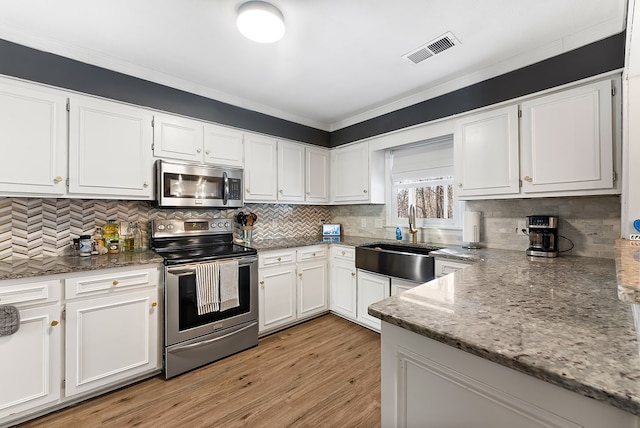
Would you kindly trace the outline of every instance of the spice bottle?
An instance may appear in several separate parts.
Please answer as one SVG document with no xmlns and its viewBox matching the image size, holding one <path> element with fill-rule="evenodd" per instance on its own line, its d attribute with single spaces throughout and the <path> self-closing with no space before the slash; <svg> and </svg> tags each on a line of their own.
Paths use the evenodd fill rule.
<svg viewBox="0 0 640 428">
<path fill-rule="evenodd" d="M 103 237 L 105 245 L 109 253 L 113 254 L 120 252 L 119 234 L 119 224 L 114 220 L 108 220 L 104 227 Z"/>
</svg>

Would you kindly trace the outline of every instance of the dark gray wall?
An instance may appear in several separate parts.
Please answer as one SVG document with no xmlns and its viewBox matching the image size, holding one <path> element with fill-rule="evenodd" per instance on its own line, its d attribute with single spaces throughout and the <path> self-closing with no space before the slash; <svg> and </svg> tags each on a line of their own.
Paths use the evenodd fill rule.
<svg viewBox="0 0 640 428">
<path fill-rule="evenodd" d="M 332 132 L 330 146 L 334 147 L 373 136 L 457 114 L 540 91 L 624 67 L 625 34 L 624 32 L 602 40 L 534 64 L 458 90 L 353 125 L 336 131 Z"/>
<path fill-rule="evenodd" d="M 334 147 L 358 140 L 471 110 L 522 96 L 620 68 L 624 67 L 625 32 L 520 69 L 387 114 L 364 121 L 331 133 L 235 106 L 123 74 L 56 55 L 36 50 L 0 39 L 0 73 L 42 83 L 192 117 L 280 137 L 327 147 Z"/>
<path fill-rule="evenodd" d="M 329 146 L 330 136 L 328 132 L 239 107 L 176 89 L 53 54 L 40 51 L 0 39 L 0 74 L 17 77 L 58 87 L 126 102 L 222 124 L 326 147 Z"/>
</svg>

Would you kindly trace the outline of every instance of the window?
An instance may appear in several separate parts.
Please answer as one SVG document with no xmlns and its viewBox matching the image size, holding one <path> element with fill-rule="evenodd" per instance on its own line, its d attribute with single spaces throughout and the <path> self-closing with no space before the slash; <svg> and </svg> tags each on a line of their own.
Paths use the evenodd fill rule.
<svg viewBox="0 0 640 428">
<path fill-rule="evenodd" d="M 416 209 L 416 222 L 418 227 L 439 227 L 460 228 L 459 215 L 462 211 L 461 204 L 454 199 L 453 154 L 453 143 L 452 136 L 411 145 L 392 150 L 390 158 L 391 168 L 390 216 L 392 224 L 408 225 L 409 205 L 414 205 Z"/>
</svg>

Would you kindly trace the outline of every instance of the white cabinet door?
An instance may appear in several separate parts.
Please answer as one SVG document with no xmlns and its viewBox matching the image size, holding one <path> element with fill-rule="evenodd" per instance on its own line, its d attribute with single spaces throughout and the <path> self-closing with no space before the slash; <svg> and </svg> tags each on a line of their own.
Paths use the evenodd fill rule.
<svg viewBox="0 0 640 428">
<path fill-rule="evenodd" d="M 445 276 L 456 271 L 467 267 L 471 265 L 470 263 L 459 262 L 446 259 L 435 258 L 434 265 L 435 274 L 436 278 L 440 277 Z"/>
<path fill-rule="evenodd" d="M 20 310 L 20 326 L 18 331 L 11 336 L 0 337 L 0 377 L 3 385 L 0 389 L 0 426 L 2 419 L 12 414 L 24 411 L 49 403 L 57 401 L 60 397 L 61 384 L 62 352 L 61 348 L 62 338 L 62 326 L 60 322 L 61 309 L 59 304 L 37 308 Z"/>
<path fill-rule="evenodd" d="M 275 202 L 277 199 L 277 141 L 271 138 L 263 137 L 251 134 L 245 134 L 245 202 Z"/>
<path fill-rule="evenodd" d="M 278 162 L 278 193 L 277 197 L 279 201 L 288 202 L 300 202 L 304 201 L 304 182 L 305 150 L 303 145 L 279 141 L 277 146 Z"/>
<path fill-rule="evenodd" d="M 331 155 L 331 171 L 332 177 L 331 181 L 332 197 L 332 201 L 337 202 L 369 201 L 369 156 L 367 143 L 362 143 L 351 146 L 332 150 Z"/>
<path fill-rule="evenodd" d="M 327 289 L 327 265 L 326 260 L 320 261 L 300 263 L 297 266 L 298 280 L 297 299 L 298 303 L 297 318 L 304 318 L 326 312 L 328 308 Z"/>
<path fill-rule="evenodd" d="M 67 164 L 67 114 L 66 110 L 67 98 L 60 92 L 18 82 L 3 79 L 0 83 L 0 140 L 2 144 L 2 154 L 0 158 L 0 194 L 28 195 L 33 194 L 61 196 L 66 192 Z"/>
<path fill-rule="evenodd" d="M 154 136 L 153 151 L 154 156 L 159 157 L 202 163 L 203 155 L 202 151 L 203 143 L 203 124 L 194 120 L 173 116 L 155 114 L 154 119 L 153 132 Z"/>
<path fill-rule="evenodd" d="M 517 104 L 483 113 L 470 115 L 457 120 L 454 138 L 454 177 L 456 184 L 457 197 L 463 199 L 470 196 L 501 195 L 519 194 L 518 109 Z"/>
<path fill-rule="evenodd" d="M 611 82 L 607 80 L 545 96 L 522 103 L 522 160 L 521 164 L 522 188 L 523 193 L 575 190 L 608 189 L 613 187 L 613 155 Z"/>
<path fill-rule="evenodd" d="M 305 164 L 306 181 L 305 179 L 305 201 L 313 203 L 329 203 L 329 167 L 330 157 L 329 150 L 318 148 L 314 148 L 306 147 L 305 152 L 306 161 Z"/>
<path fill-rule="evenodd" d="M 157 303 L 157 289 L 115 294 L 111 296 L 72 302 L 66 304 L 66 361 L 65 368 L 66 372 L 65 393 L 67 397 L 95 390 L 108 385 L 124 381 L 134 376 L 160 368 L 158 339 L 159 335 L 159 307 Z"/>
<path fill-rule="evenodd" d="M 131 199 L 153 199 L 152 173 L 152 114 L 146 110 L 112 102 L 86 97 L 71 97 L 69 148 L 69 193 L 110 198 L 125 197 Z"/>
<path fill-rule="evenodd" d="M 291 265 L 260 269 L 259 274 L 259 283 L 260 287 L 259 296 L 259 331 L 261 332 L 279 327 L 295 321 L 296 317 L 296 284 L 295 265 Z"/>
<path fill-rule="evenodd" d="M 372 304 L 380 301 L 390 296 L 390 281 L 388 277 L 358 270 L 357 275 L 357 321 L 379 332 L 381 328 L 381 320 L 368 314 L 368 307 Z"/>
<path fill-rule="evenodd" d="M 423 284 L 421 283 L 398 278 L 393 278 L 392 276 L 391 281 L 391 295 L 394 296 L 411 289 L 417 286 Z"/>
<path fill-rule="evenodd" d="M 330 289 L 331 303 L 330 309 L 334 312 L 355 321 L 356 317 L 356 270 L 354 262 L 338 260 L 334 258 L 331 267 L 331 285 Z"/>
<path fill-rule="evenodd" d="M 238 131 L 215 125 L 204 124 L 204 162 L 210 164 L 214 164 L 227 166 L 244 167 L 244 155 L 243 134 Z"/>
</svg>

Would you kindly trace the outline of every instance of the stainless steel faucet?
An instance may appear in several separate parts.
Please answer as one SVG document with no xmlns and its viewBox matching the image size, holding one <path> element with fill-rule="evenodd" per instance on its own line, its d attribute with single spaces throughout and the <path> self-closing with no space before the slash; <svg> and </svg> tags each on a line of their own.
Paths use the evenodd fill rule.
<svg viewBox="0 0 640 428">
<path fill-rule="evenodd" d="M 409 226 L 409 232 L 412 236 L 412 243 L 416 244 L 417 242 L 417 233 L 418 231 L 416 227 L 416 211 L 415 207 L 412 203 L 409 208 L 409 216 L 408 220 Z"/>
</svg>

